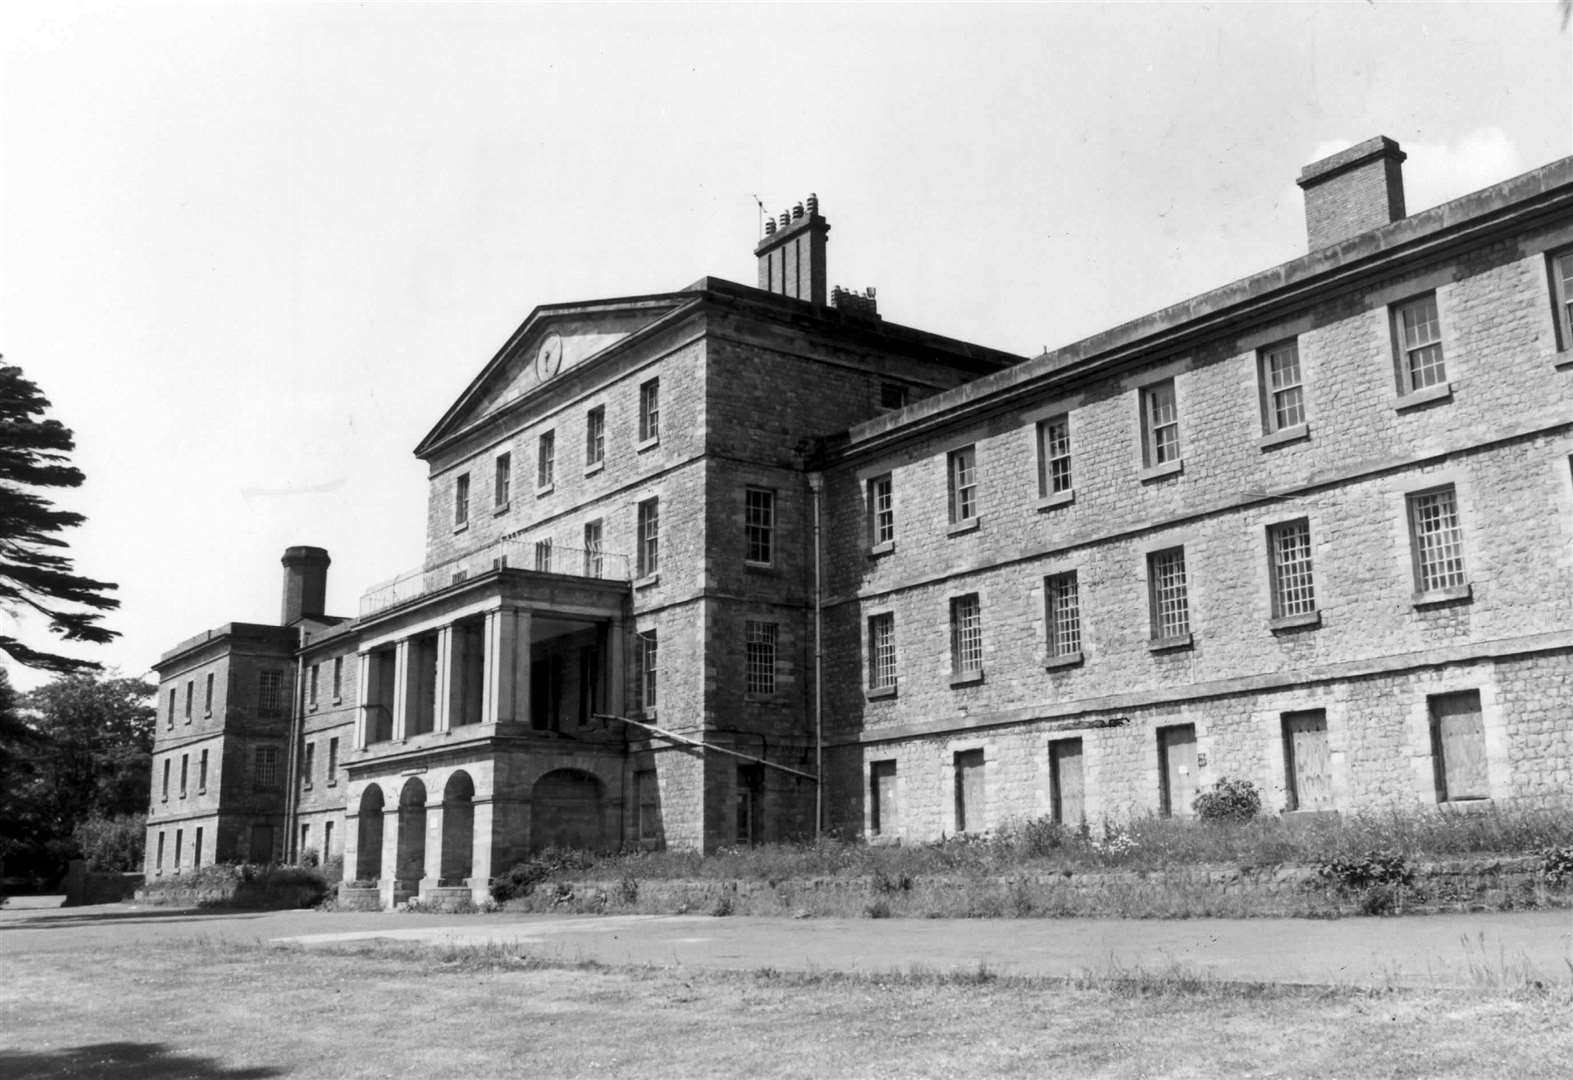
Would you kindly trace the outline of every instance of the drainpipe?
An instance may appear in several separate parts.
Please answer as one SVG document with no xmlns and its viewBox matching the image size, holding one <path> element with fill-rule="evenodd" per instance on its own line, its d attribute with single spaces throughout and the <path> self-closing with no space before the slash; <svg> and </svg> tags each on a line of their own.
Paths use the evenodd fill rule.
<svg viewBox="0 0 1573 1080">
<path fill-rule="evenodd" d="M 304 720 L 304 687 L 303 676 L 304 654 L 308 636 L 304 625 L 298 627 L 297 660 L 297 676 L 295 681 L 291 717 L 284 815 L 286 833 L 282 847 L 283 861 L 289 863 L 298 858 L 297 846 L 299 782 L 298 776 L 300 745 Z"/>
<path fill-rule="evenodd" d="M 815 772 L 818 779 L 815 790 L 816 811 L 815 818 L 815 839 L 819 840 L 823 828 L 825 784 L 823 766 L 822 666 L 823 662 L 822 623 L 821 511 L 823 480 L 822 472 L 808 472 L 808 482 L 812 493 L 813 505 L 814 607 L 814 688 Z"/>
</svg>

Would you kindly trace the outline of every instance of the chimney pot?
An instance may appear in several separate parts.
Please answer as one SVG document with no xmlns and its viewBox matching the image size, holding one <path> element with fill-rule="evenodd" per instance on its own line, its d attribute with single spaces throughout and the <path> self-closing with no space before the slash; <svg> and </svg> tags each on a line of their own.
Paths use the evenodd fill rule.
<svg viewBox="0 0 1573 1080">
<path fill-rule="evenodd" d="M 764 223 L 764 231 L 767 236 L 774 234 L 776 230 L 776 224 L 774 218 L 767 218 Z"/>
<path fill-rule="evenodd" d="M 806 201 L 807 214 L 814 215 L 818 213 L 818 203 L 817 194 L 811 192 Z"/>
<path fill-rule="evenodd" d="M 281 560 L 284 572 L 281 624 L 288 626 L 305 617 L 320 617 L 324 613 L 327 570 L 331 562 L 328 552 L 323 548 L 307 546 L 292 546 L 285 551 Z"/>
<path fill-rule="evenodd" d="M 789 212 L 783 211 L 779 217 L 779 225 L 784 228 L 789 226 L 791 220 Z"/>
<path fill-rule="evenodd" d="M 792 215 L 794 221 L 802 218 L 804 214 L 804 207 L 802 202 L 797 202 L 792 209 Z"/>
</svg>

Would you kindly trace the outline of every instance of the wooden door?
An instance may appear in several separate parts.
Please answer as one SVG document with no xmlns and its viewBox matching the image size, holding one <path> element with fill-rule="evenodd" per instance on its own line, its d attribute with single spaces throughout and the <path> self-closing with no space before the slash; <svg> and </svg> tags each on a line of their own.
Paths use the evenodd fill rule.
<svg viewBox="0 0 1573 1080">
<path fill-rule="evenodd" d="M 954 754 L 955 778 L 955 827 L 957 833 L 972 832 L 981 832 L 985 829 L 984 750 L 978 749 Z"/>
<path fill-rule="evenodd" d="M 1085 813 L 1082 738 L 1054 740 L 1049 744 L 1051 792 L 1054 820 L 1059 824 L 1078 825 L 1085 820 Z"/>
<path fill-rule="evenodd" d="M 1196 776 L 1197 762 L 1194 724 L 1162 727 L 1158 730 L 1161 795 L 1161 812 L 1166 816 L 1189 816 L 1192 812 L 1192 802 L 1196 793 Z"/>
<path fill-rule="evenodd" d="M 1486 798 L 1489 793 L 1487 778 L 1483 724 L 1478 691 L 1472 691 L 1434 696 L 1430 699 L 1432 737 L 1439 801 Z"/>
<path fill-rule="evenodd" d="M 1288 810 L 1332 810 L 1331 773 L 1325 713 L 1322 709 L 1285 713 L 1283 719 Z"/>
<path fill-rule="evenodd" d="M 893 761 L 879 761 L 871 764 L 871 797 L 872 801 L 870 817 L 871 833 L 875 835 L 899 835 L 899 813 L 896 794 L 897 762 Z"/>
</svg>

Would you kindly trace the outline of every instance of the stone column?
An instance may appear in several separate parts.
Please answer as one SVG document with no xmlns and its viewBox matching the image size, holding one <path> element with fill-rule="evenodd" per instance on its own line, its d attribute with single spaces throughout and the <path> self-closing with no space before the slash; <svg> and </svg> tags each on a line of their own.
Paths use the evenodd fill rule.
<svg viewBox="0 0 1573 1080">
<path fill-rule="evenodd" d="M 473 802 L 472 858 L 470 883 L 472 899 L 478 904 L 482 904 L 490 898 L 489 887 L 490 881 L 495 871 L 492 865 L 493 806 L 491 796 L 481 797 L 478 792 Z"/>
<path fill-rule="evenodd" d="M 485 685 L 483 723 L 516 723 L 527 726 L 530 720 L 529 708 L 531 615 L 528 611 L 502 609 L 485 615 L 483 677 Z"/>
<path fill-rule="evenodd" d="M 625 661 L 627 626 L 620 616 L 611 621 L 605 649 L 605 669 L 604 676 L 606 711 L 612 715 L 626 716 L 626 693 L 628 673 L 625 669 Z"/>
<path fill-rule="evenodd" d="M 344 870 L 343 879 L 347 881 L 355 880 L 358 876 L 359 838 L 359 813 L 357 809 L 346 810 L 344 821 L 345 831 L 341 851 Z"/>
<path fill-rule="evenodd" d="M 370 653 L 358 653 L 358 671 L 357 690 L 359 706 L 356 717 L 354 735 L 354 748 L 363 751 L 368 745 L 368 722 L 370 686 Z"/>
<path fill-rule="evenodd" d="M 408 711 L 412 705 L 412 698 L 410 682 L 410 641 L 406 639 L 396 643 L 395 654 L 394 700 L 391 704 L 393 722 L 391 736 L 394 741 L 402 741 L 407 737 L 408 725 Z"/>
<path fill-rule="evenodd" d="M 437 651 L 436 686 L 434 698 L 433 731 L 446 732 L 451 729 L 459 682 L 457 675 L 459 660 L 457 653 L 459 635 L 455 634 L 453 625 L 447 625 L 438 630 Z"/>
<path fill-rule="evenodd" d="M 385 805 L 384 809 L 381 863 L 379 878 L 379 899 L 383 909 L 391 909 L 395 903 L 395 890 L 398 867 L 398 850 L 400 829 L 399 806 L 396 798 L 391 805 Z"/>
<path fill-rule="evenodd" d="M 425 813 L 425 837 L 423 877 L 419 886 L 419 894 L 424 895 L 439 885 L 441 876 L 443 852 L 444 803 L 440 802 L 433 803 L 428 802 Z"/>
</svg>

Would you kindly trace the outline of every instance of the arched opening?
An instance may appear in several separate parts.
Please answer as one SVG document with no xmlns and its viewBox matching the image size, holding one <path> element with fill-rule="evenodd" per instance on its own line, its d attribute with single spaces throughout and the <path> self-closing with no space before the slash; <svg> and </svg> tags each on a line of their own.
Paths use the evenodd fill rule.
<svg viewBox="0 0 1573 1080">
<path fill-rule="evenodd" d="M 419 778 L 411 778 L 401 790 L 398 815 L 398 835 L 396 880 L 407 882 L 419 882 L 424 876 L 425 856 L 426 788 Z"/>
<path fill-rule="evenodd" d="M 444 789 L 443 796 L 441 876 L 443 885 L 461 885 L 472 873 L 474 814 L 474 783 L 465 771 L 458 771 L 451 776 Z"/>
<path fill-rule="evenodd" d="M 580 770 L 564 769 L 547 773 L 534 786 L 531 803 L 531 852 L 551 847 L 599 850 L 607 847 L 603 785 L 594 775 Z"/>
<path fill-rule="evenodd" d="M 380 878 L 383 835 L 385 798 L 379 786 L 371 783 L 362 794 L 359 807 L 357 829 L 357 854 L 354 875 L 357 880 L 374 881 Z"/>
</svg>

